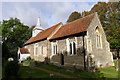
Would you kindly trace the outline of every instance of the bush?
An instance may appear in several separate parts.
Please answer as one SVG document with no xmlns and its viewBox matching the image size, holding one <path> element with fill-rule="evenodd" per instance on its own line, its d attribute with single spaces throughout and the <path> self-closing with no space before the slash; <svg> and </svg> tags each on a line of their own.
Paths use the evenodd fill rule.
<svg viewBox="0 0 120 80">
<path fill-rule="evenodd" d="M 24 60 L 23 60 L 22 64 L 24 65 L 22 66 L 29 66 L 31 64 L 29 63 L 35 60 L 30 57 L 28 57 Z"/>
<path fill-rule="evenodd" d="M 18 61 L 9 61 L 11 62 L 6 62 L 3 74 L 4 74 L 3 77 L 6 78 L 17 77 L 17 75 L 20 65 L 19 67 Z"/>
</svg>

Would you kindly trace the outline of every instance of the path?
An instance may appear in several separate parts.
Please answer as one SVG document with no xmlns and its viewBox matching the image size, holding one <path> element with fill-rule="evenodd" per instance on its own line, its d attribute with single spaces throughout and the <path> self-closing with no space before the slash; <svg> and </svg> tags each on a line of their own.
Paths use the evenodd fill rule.
<svg viewBox="0 0 120 80">
<path fill-rule="evenodd" d="M 52 74 L 63 77 L 64 78 L 74 78 L 74 77 L 67 75 L 56 72 L 55 72 L 41 68 L 35 67 L 35 69 L 39 70 Z"/>
</svg>

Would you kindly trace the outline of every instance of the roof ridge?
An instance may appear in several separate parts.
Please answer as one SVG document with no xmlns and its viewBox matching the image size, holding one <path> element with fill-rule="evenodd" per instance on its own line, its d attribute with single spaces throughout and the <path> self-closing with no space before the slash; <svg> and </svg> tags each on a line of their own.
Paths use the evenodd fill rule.
<svg viewBox="0 0 120 80">
<path fill-rule="evenodd" d="M 91 22 L 94 18 L 96 16 L 96 13 L 90 14 L 91 15 L 85 16 L 86 17 L 81 18 L 74 21 L 68 24 L 65 24 L 53 36 L 50 40 L 56 39 L 56 38 L 64 37 L 69 35 L 76 34 L 76 33 L 80 33 L 80 32 L 86 31 L 89 26 Z M 74 29 L 75 28 L 75 29 Z M 73 29 L 74 29 L 74 30 Z"/>
<path fill-rule="evenodd" d="M 35 37 L 31 37 L 26 43 L 25 41 L 25 45 L 29 44 L 33 42 L 35 42 L 39 40 L 45 39 L 45 38 L 49 37 L 50 34 L 55 30 L 58 25 L 62 24 L 62 22 L 57 23 L 59 24 L 53 25 L 53 26 L 46 29 L 41 32 L 38 33 Z M 44 37 L 41 35 L 45 34 L 45 36 Z M 47 32 L 49 33 L 46 33 Z"/>
<path fill-rule="evenodd" d="M 58 27 L 56 27 L 54 31 L 52 31 L 50 35 L 49 35 L 47 39 L 50 39 L 59 29 L 63 26 L 62 22 L 60 22 Z"/>
<path fill-rule="evenodd" d="M 42 32 L 47 30 L 57 25 L 62 23 L 63 22 L 59 22 L 59 23 L 52 26 L 38 33 L 36 36 L 40 33 L 42 33 Z"/>
</svg>

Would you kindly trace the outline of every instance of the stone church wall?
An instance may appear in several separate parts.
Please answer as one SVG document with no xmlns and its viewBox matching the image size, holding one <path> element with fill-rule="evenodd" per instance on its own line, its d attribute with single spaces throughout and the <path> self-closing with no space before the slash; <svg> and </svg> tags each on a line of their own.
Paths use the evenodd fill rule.
<svg viewBox="0 0 120 80">
<path fill-rule="evenodd" d="M 95 60 L 95 65 L 98 67 L 113 66 L 114 64 L 113 63 L 113 59 L 112 55 L 110 51 L 110 47 L 108 41 L 106 40 L 106 36 L 101 24 L 98 18 L 99 17 L 95 17 L 91 23 L 87 31 L 87 40 L 91 40 L 91 45 L 92 51 L 90 52 L 91 51 L 87 51 L 87 55 L 91 53 L 94 57 L 93 58 L 94 62 Z M 99 30 L 101 37 L 101 43 L 102 47 L 101 48 L 97 47 L 96 43 L 97 45 L 97 42 L 96 35 L 97 37 L 96 32 L 96 27 L 100 28 L 99 29 Z M 87 46 L 89 45 L 88 43 Z"/>
<path fill-rule="evenodd" d="M 77 54 L 73 55 L 74 54 L 70 55 L 67 51 L 67 44 L 66 39 L 60 40 L 57 41 L 58 47 L 58 54 L 53 56 L 52 55 L 51 62 L 52 63 L 56 65 L 61 65 L 61 54 L 63 54 L 64 64 L 64 66 L 78 68 L 79 69 L 83 69 L 84 67 L 84 61 L 83 46 L 83 38 L 84 37 L 80 36 L 75 38 L 76 42 L 76 48 Z"/>
<path fill-rule="evenodd" d="M 45 40 L 34 44 L 33 44 L 25 46 L 27 49 L 28 47 L 29 53 L 30 51 L 31 58 L 33 58 L 38 61 L 44 61 L 46 59 L 44 58 L 48 56 L 48 58 L 51 54 L 51 49 L 50 42 L 47 40 Z M 35 55 L 35 47 L 36 45 L 38 49 L 37 50 L 37 55 Z M 41 52 L 42 50 L 42 54 Z"/>
<path fill-rule="evenodd" d="M 38 61 L 45 61 L 45 57 L 49 56 L 48 55 L 48 41 L 47 40 L 43 40 L 45 41 L 38 42 L 37 46 L 38 44 L 38 55 L 33 57 L 35 58 L 33 59 L 36 59 Z"/>
</svg>

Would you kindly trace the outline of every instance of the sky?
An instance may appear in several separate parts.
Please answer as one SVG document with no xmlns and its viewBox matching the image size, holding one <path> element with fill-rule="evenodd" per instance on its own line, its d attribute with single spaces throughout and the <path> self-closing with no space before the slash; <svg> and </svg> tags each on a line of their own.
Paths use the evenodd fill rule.
<svg viewBox="0 0 120 80">
<path fill-rule="evenodd" d="M 85 11 L 89 11 L 93 6 L 94 5 L 98 2 L 97 1 L 95 2 L 96 1 L 86 2 L 88 1 L 84 2 L 72 2 L 74 1 L 68 2 L 70 1 L 66 2 L 48 2 L 50 1 L 43 2 L 45 1 L 39 2 L 23 2 L 25 1 L 21 2 L 11 2 L 3 1 L 5 2 L 0 2 L 0 8 L 1 6 L 0 10 L 2 10 L 1 13 L 2 11 L 2 16 L 0 16 L 0 21 L 8 19 L 10 19 L 10 17 L 16 18 L 20 19 L 22 23 L 31 27 L 31 26 L 36 25 L 37 21 L 37 18 L 40 17 L 40 22 L 43 28 L 45 29 L 54 25 L 60 22 L 62 22 L 64 25 L 67 20 L 70 14 L 74 11 L 82 12 Z M 108 0 L 103 0 L 106 1 Z M 1 5 L 2 3 L 2 6 Z"/>
</svg>

